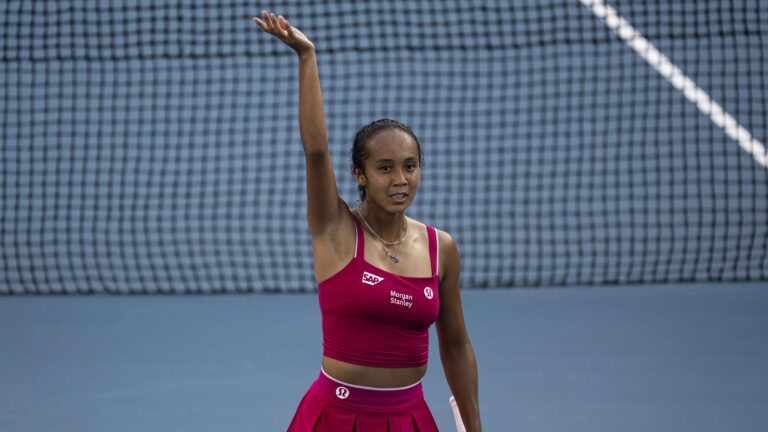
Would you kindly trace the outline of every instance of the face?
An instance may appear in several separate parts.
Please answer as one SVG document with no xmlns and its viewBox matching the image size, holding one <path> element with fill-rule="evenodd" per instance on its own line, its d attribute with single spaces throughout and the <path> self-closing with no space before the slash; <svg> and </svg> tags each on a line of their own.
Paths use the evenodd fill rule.
<svg viewBox="0 0 768 432">
<path fill-rule="evenodd" d="M 366 188 L 366 202 L 373 204 L 391 212 L 400 212 L 405 210 L 415 197 L 420 181 L 419 151 L 416 143 L 410 135 L 398 129 L 389 129 L 378 133 L 367 143 L 368 157 L 364 162 L 364 172 L 357 170 L 356 175 L 358 183 Z"/>
</svg>

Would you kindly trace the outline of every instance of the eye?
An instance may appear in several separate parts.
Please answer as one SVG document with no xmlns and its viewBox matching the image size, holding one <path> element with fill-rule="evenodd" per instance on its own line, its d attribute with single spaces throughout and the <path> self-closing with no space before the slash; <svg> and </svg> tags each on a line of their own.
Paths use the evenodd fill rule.
<svg viewBox="0 0 768 432">
<path fill-rule="evenodd" d="M 406 164 L 406 170 L 409 171 L 413 171 L 417 168 L 417 164 L 413 163 L 410 163 Z"/>
<path fill-rule="evenodd" d="M 392 167 L 388 165 L 384 165 L 377 168 L 382 172 L 387 173 L 391 171 Z"/>
</svg>

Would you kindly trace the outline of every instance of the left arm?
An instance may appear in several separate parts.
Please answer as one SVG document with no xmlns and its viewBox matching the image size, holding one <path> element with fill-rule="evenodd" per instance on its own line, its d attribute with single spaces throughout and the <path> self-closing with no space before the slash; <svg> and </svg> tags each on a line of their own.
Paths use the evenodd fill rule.
<svg viewBox="0 0 768 432">
<path fill-rule="evenodd" d="M 468 333 L 465 326 L 460 295 L 460 256 L 458 248 L 451 236 L 443 232 L 437 231 L 440 238 L 440 264 L 442 271 L 439 287 L 440 299 L 440 310 L 436 325 L 440 348 L 440 355 L 448 384 L 455 398 L 467 432 L 477 432 L 482 430 L 479 410 L 478 391 L 478 380 L 477 363 Z"/>
</svg>

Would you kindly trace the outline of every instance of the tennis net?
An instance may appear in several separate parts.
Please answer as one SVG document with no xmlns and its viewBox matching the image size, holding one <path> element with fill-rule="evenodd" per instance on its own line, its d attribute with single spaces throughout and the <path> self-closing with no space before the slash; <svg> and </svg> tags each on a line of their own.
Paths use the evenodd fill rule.
<svg viewBox="0 0 768 432">
<path fill-rule="evenodd" d="M 765 147 L 768 137 L 768 6 L 763 1 L 589 1 L 585 0 L 280 2 L 279 10 L 315 41 L 325 99 L 329 138 L 341 193 L 352 204 L 357 191 L 349 170 L 349 149 L 357 127 L 381 117 L 395 118 L 410 125 L 421 140 L 426 159 L 420 192 L 408 214 L 453 234 L 462 251 L 465 288 L 713 281 L 768 281 L 768 172 Z M 250 20 L 263 6 L 250 1 L 7 1 L 0 3 L 0 199 L 0 294 L 293 292 L 314 290 L 310 241 L 305 218 L 304 162 L 298 133 L 296 56 L 260 30 Z"/>
</svg>

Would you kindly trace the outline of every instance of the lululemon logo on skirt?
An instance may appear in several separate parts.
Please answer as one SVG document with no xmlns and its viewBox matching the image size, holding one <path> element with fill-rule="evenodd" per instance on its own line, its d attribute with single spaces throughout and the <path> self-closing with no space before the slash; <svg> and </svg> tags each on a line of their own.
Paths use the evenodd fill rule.
<svg viewBox="0 0 768 432">
<path fill-rule="evenodd" d="M 349 390 L 345 387 L 341 386 L 336 389 L 336 396 L 340 399 L 346 399 L 349 395 Z"/>
<path fill-rule="evenodd" d="M 424 290 L 424 294 L 426 297 L 426 298 L 431 300 L 433 297 L 433 290 L 429 287 L 425 287 Z"/>
</svg>

